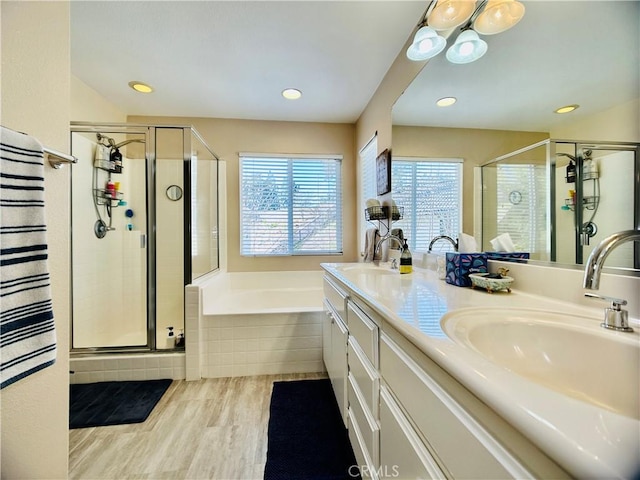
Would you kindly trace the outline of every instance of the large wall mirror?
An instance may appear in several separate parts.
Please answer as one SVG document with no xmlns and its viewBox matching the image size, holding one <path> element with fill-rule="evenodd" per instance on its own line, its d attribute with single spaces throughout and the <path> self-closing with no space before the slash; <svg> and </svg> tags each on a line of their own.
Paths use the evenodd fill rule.
<svg viewBox="0 0 640 480">
<path fill-rule="evenodd" d="M 488 187 L 477 181 L 483 166 L 498 158 L 505 157 L 504 163 L 522 163 L 528 161 L 521 156 L 507 161 L 509 154 L 548 139 L 570 140 L 582 144 L 604 142 L 631 144 L 640 142 L 640 1 L 593 1 L 555 2 L 523 1 L 526 11 L 524 18 L 511 29 L 499 34 L 481 37 L 488 43 L 488 52 L 476 62 L 461 65 L 448 62 L 444 51 L 428 61 L 422 70 L 396 102 L 392 112 L 393 125 L 392 144 L 394 157 L 459 157 L 464 159 L 463 202 L 463 231 L 481 237 L 497 231 L 496 219 L 482 208 L 482 190 Z M 565 265 L 582 263 L 590 248 L 583 248 L 577 234 L 571 230 L 555 231 L 550 212 L 543 220 L 545 234 L 539 241 L 545 250 L 536 257 L 541 261 Z M 531 165 L 536 164 L 537 187 L 549 202 L 565 202 L 573 188 L 556 181 L 556 172 L 564 172 L 571 159 L 546 147 L 531 151 Z M 636 182 L 622 197 L 617 196 L 615 202 L 620 210 L 635 211 L 635 217 L 623 225 L 609 227 L 616 231 L 639 227 L 640 194 L 637 189 L 640 167 L 635 148 L 636 160 L 629 160 Z M 522 192 L 514 187 L 505 200 L 513 205 L 523 204 Z M 569 114 L 556 114 L 553 110 L 568 104 L 578 104 L 580 108 Z M 638 274 L 632 263 L 615 265 L 620 273 Z M 444 97 L 455 97 L 457 102 L 446 108 L 436 106 L 436 101 Z M 460 32 L 457 28 L 446 41 L 449 47 Z M 592 210 L 586 210 L 579 222 L 586 223 Z M 600 237 L 590 237 L 591 249 Z M 598 161 L 608 161 L 601 154 Z M 492 162 L 493 168 L 502 162 Z"/>
</svg>

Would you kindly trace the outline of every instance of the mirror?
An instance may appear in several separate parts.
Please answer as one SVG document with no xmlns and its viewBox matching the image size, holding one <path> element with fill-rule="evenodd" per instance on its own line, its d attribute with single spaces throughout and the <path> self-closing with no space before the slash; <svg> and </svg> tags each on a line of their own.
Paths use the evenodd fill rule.
<svg viewBox="0 0 640 480">
<path fill-rule="evenodd" d="M 183 191 L 181 187 L 177 185 L 170 185 L 166 190 L 166 195 L 169 200 L 173 201 L 177 201 L 181 199 L 183 194 Z"/>
<path fill-rule="evenodd" d="M 496 224 L 478 214 L 479 195 L 474 195 L 474 176 L 480 169 L 476 168 L 492 160 L 549 138 L 573 139 L 577 141 L 640 142 L 638 111 L 640 92 L 640 27 L 637 20 L 640 16 L 640 1 L 565 2 L 524 2 L 527 11 L 520 23 L 504 33 L 482 37 L 489 45 L 484 57 L 470 64 L 455 65 L 448 62 L 443 52 L 429 61 L 396 102 L 392 111 L 393 126 L 392 145 L 394 156 L 435 157 L 464 157 L 463 230 L 476 236 L 496 228 Z M 540 255 L 539 260 L 576 264 L 576 235 L 566 233 L 544 240 L 549 243 L 548 256 Z M 544 194 L 564 202 L 569 190 L 565 185 L 558 185 L 556 193 L 550 167 L 545 167 Z M 633 206 L 640 194 L 632 189 L 626 198 L 619 198 L 620 205 Z M 435 106 L 436 100 L 451 96 L 458 98 L 454 106 L 443 108 Z M 573 113 L 562 115 L 554 113 L 554 109 L 569 104 L 581 105 Z M 459 33 L 457 28 L 446 41 L 450 46 Z M 558 160 L 558 170 L 567 166 L 567 157 Z M 545 223 L 548 232 L 552 231 L 550 214 Z M 589 211 L 585 210 L 582 223 L 587 223 Z M 508 190 L 505 201 L 513 206 Z"/>
</svg>

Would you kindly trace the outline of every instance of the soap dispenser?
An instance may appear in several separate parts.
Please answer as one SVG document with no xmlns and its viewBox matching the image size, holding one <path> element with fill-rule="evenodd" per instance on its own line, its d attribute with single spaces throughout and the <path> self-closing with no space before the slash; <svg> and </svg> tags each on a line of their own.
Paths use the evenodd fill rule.
<svg viewBox="0 0 640 480">
<path fill-rule="evenodd" d="M 405 238 L 401 254 L 400 261 L 399 273 L 401 274 L 412 273 L 412 256 Z"/>
</svg>

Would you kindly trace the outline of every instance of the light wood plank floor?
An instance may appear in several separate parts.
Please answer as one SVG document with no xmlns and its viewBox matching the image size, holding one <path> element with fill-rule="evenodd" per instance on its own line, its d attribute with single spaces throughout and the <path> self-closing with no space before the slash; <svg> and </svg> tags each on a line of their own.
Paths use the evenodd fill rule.
<svg viewBox="0 0 640 480">
<path fill-rule="evenodd" d="M 270 397 L 274 381 L 314 378 L 326 378 L 326 373 L 317 373 L 209 379 L 194 382 L 174 381 L 145 423 L 70 430 L 69 479 L 239 479 L 262 479 L 266 457 Z"/>
</svg>

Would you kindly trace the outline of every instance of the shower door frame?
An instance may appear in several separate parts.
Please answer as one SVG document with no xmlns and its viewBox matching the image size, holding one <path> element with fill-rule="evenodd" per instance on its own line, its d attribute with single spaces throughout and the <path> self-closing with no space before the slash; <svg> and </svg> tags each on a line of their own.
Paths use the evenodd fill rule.
<svg viewBox="0 0 640 480">
<path fill-rule="evenodd" d="M 181 129 L 183 133 L 183 187 L 184 191 L 183 214 L 184 253 L 183 260 L 183 284 L 186 285 L 192 282 L 191 216 L 191 135 L 195 135 L 218 162 L 220 158 L 211 151 L 202 137 L 191 125 L 156 125 L 112 123 L 70 122 L 71 147 L 74 133 L 104 133 L 145 135 L 145 178 L 146 200 L 146 279 L 147 299 L 146 303 L 147 329 L 147 344 L 143 346 L 121 346 L 73 347 L 73 274 L 70 275 L 71 313 L 71 353 L 75 355 L 102 353 L 141 353 L 156 352 L 171 353 L 185 349 L 157 349 L 157 285 L 156 244 L 157 240 L 156 229 L 156 203 L 157 129 Z M 73 232 L 71 232 L 71 251 L 73 251 Z"/>
<path fill-rule="evenodd" d="M 583 172 L 584 150 L 590 149 L 595 150 L 629 151 L 634 152 L 634 178 L 633 219 L 634 229 L 640 230 L 640 143 L 630 142 L 614 142 L 560 139 L 550 138 L 535 143 L 492 159 L 479 165 L 481 168 L 540 147 L 546 147 L 546 168 L 549 185 L 547 212 L 549 220 L 549 248 L 550 262 L 538 261 L 539 264 L 545 264 L 556 265 L 557 249 L 557 221 L 555 207 L 558 198 L 555 186 L 556 182 L 556 145 L 561 144 L 567 144 L 574 145 L 577 162 L 576 169 L 576 178 L 583 179 Z M 581 268 L 584 263 L 582 245 L 580 241 L 582 231 L 583 213 L 581 208 L 575 208 L 575 236 L 576 256 L 574 265 L 562 265 L 571 268 Z M 608 271 L 625 275 L 638 276 L 632 271 L 640 269 L 640 248 L 635 241 L 634 246 L 633 261 L 634 265 L 633 269 L 613 267 L 608 267 Z M 583 188 L 580 182 L 576 182 L 576 203 L 582 206 Z M 484 244 L 484 237 L 480 245 Z M 482 210 L 482 199 L 480 207 Z"/>
</svg>

